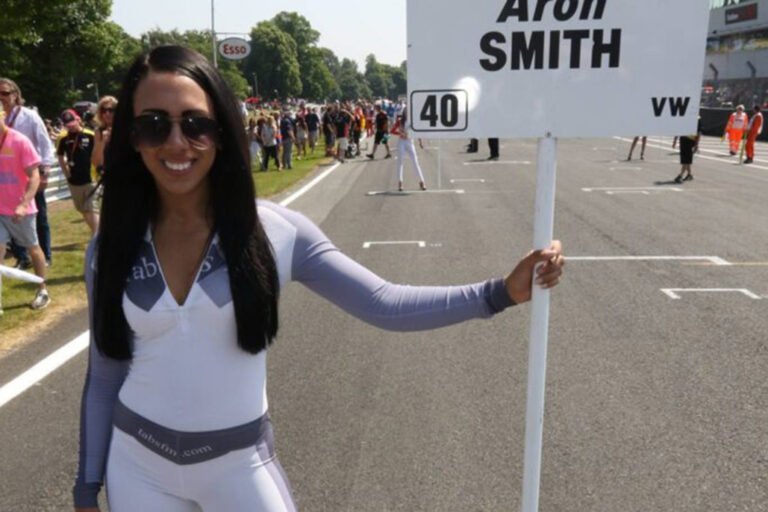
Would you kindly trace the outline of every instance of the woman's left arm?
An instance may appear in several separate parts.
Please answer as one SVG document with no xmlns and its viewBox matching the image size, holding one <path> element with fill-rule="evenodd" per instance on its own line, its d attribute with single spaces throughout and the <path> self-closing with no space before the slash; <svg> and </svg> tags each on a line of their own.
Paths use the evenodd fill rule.
<svg viewBox="0 0 768 512">
<path fill-rule="evenodd" d="M 529 300 L 535 264 L 545 262 L 537 274 L 545 286 L 554 286 L 560 278 L 564 261 L 561 256 L 559 242 L 552 250 L 532 252 L 520 261 L 508 276 L 460 286 L 411 286 L 390 283 L 345 255 L 334 246 L 317 226 L 300 214 L 275 205 L 268 205 L 297 228 L 293 254 L 292 278 L 363 321 L 384 329 L 396 331 L 426 330 L 454 324 L 474 318 L 487 318 L 517 303 Z"/>
</svg>

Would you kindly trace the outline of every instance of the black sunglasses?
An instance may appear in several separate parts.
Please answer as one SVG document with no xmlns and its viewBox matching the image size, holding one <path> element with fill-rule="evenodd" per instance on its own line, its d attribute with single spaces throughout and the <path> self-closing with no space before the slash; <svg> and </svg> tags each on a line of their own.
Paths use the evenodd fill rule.
<svg viewBox="0 0 768 512">
<path fill-rule="evenodd" d="M 11 96 L 10 95 L 15 93 L 15 91 L 0 91 L 0 96 L 5 97 Z"/>
<path fill-rule="evenodd" d="M 141 114 L 134 118 L 131 134 L 132 140 L 136 146 L 157 147 L 163 145 L 168 138 L 172 130 L 173 123 L 178 123 L 185 138 L 194 146 L 200 148 L 205 148 L 209 147 L 217 142 L 219 130 L 218 123 L 213 119 L 204 116 L 192 115 L 187 115 L 180 117 L 172 117 L 165 114 L 155 113 Z"/>
<path fill-rule="evenodd" d="M 99 110 L 103 113 L 113 113 L 115 112 L 115 108 L 111 107 L 103 107 Z"/>
</svg>

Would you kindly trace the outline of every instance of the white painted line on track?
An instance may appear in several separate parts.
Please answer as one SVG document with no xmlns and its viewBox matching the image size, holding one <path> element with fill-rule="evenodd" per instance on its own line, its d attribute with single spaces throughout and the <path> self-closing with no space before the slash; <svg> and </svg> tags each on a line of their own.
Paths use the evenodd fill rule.
<svg viewBox="0 0 768 512">
<path fill-rule="evenodd" d="M 22 393 L 64 364 L 83 350 L 87 348 L 89 342 L 90 332 L 86 331 L 70 342 L 60 348 L 5 385 L 0 388 L 0 408 L 14 398 Z"/>
<path fill-rule="evenodd" d="M 604 192 L 608 195 L 623 194 L 635 194 L 650 195 L 650 192 L 646 190 L 637 190 L 633 191 L 629 190 L 625 190 L 623 191 L 606 191 Z"/>
<path fill-rule="evenodd" d="M 619 171 L 628 170 L 637 171 L 641 171 L 644 169 L 641 167 L 631 166 L 627 166 L 625 167 L 610 167 L 609 170 L 612 171 Z"/>
<path fill-rule="evenodd" d="M 340 162 L 338 162 L 317 176 L 308 183 L 298 190 L 279 203 L 282 206 L 287 206 L 300 197 L 309 190 L 335 170 L 340 166 Z"/>
<path fill-rule="evenodd" d="M 450 183 L 465 182 L 474 182 L 485 183 L 490 181 L 483 179 L 452 179 L 451 178 Z"/>
<path fill-rule="evenodd" d="M 636 192 L 648 191 L 656 192 L 663 191 L 661 192 L 667 191 L 682 192 L 684 189 L 677 187 L 607 187 L 588 187 L 580 189 L 585 192 L 602 191 L 607 193 Z"/>
<path fill-rule="evenodd" d="M 732 266 L 732 264 L 722 258 L 715 256 L 666 256 L 661 255 L 657 256 L 566 256 L 567 262 L 582 261 L 706 261 L 717 266 Z"/>
<path fill-rule="evenodd" d="M 417 190 L 418 189 L 410 190 L 406 190 L 400 191 L 370 191 L 366 193 L 367 196 L 390 195 L 400 195 L 423 194 L 463 194 L 466 192 L 462 189 L 429 189 L 425 191 Z"/>
<path fill-rule="evenodd" d="M 4 405 L 37 383 L 88 347 L 90 335 L 89 331 L 85 331 L 74 339 L 64 345 L 35 365 L 0 388 L 0 408 Z M 282 206 L 287 206 L 300 197 L 339 167 L 340 163 L 338 162 L 324 171 L 294 193 L 278 203 Z"/>
<path fill-rule="evenodd" d="M 531 161 L 515 160 L 481 160 L 477 161 L 473 161 L 463 162 L 463 165 L 491 165 L 506 164 L 527 165 L 531 165 Z"/>
<path fill-rule="evenodd" d="M 763 298 L 747 289 L 739 288 L 664 288 L 660 290 L 671 298 L 676 300 L 681 299 L 680 293 L 721 293 L 726 292 L 741 293 L 754 300 L 760 300 Z"/>
<path fill-rule="evenodd" d="M 426 248 L 426 241 L 367 241 L 363 243 L 363 249 L 368 249 L 375 245 L 407 245 L 416 244 L 420 248 Z"/>
</svg>

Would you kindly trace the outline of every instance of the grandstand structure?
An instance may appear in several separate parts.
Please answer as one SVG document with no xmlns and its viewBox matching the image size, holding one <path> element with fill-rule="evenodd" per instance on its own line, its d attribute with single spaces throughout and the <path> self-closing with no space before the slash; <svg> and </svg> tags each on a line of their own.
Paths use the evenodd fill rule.
<svg viewBox="0 0 768 512">
<path fill-rule="evenodd" d="M 738 104 L 744 104 L 749 110 L 753 104 L 766 104 L 768 100 L 768 0 L 710 0 L 711 11 L 708 31 L 705 67 L 703 76 L 702 107 L 712 107 L 731 108 Z"/>
</svg>

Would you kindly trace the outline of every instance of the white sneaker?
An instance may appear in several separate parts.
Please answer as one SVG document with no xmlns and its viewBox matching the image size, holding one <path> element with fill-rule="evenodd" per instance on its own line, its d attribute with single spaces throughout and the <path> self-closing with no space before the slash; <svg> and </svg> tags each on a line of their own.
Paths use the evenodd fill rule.
<svg viewBox="0 0 768 512">
<path fill-rule="evenodd" d="M 50 302 L 50 298 L 48 293 L 46 289 L 39 289 L 34 299 L 31 304 L 31 308 L 37 310 L 42 309 L 48 306 Z"/>
</svg>

